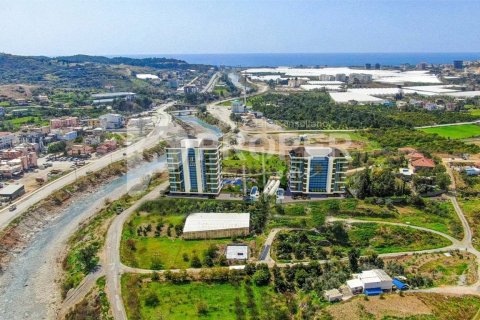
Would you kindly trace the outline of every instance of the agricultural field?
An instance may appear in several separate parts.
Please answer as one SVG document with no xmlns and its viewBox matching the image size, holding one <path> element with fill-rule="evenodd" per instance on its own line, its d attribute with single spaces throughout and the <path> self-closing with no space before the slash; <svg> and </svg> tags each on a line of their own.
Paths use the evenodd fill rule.
<svg viewBox="0 0 480 320">
<path fill-rule="evenodd" d="M 398 265 L 402 267 L 404 271 L 399 273 L 408 277 L 417 275 L 432 278 L 432 285 L 436 287 L 448 285 L 470 285 L 475 283 L 478 279 L 477 270 L 477 265 L 474 254 L 454 251 L 449 253 L 438 253 L 426 254 L 406 255 L 401 257 L 389 258 L 385 258 L 384 261 L 388 270 L 390 264 Z"/>
<path fill-rule="evenodd" d="M 446 138 L 455 139 L 466 139 L 480 136 L 480 126 L 475 124 L 466 124 L 462 125 L 456 125 L 439 127 L 419 129 L 424 132 L 432 134 L 437 134 L 442 137 Z"/>
<path fill-rule="evenodd" d="M 158 270 L 162 269 L 181 268 L 222 265 L 226 264 L 223 253 L 226 245 L 233 242 L 241 242 L 248 243 L 252 250 L 252 254 L 256 254 L 257 243 L 254 236 L 236 239 L 186 240 L 182 239 L 182 235 L 185 217 L 189 214 L 195 212 L 251 212 L 251 230 L 260 234 L 269 212 L 269 205 L 263 201 L 258 201 L 254 203 L 248 203 L 240 201 L 226 201 L 186 199 L 161 198 L 153 201 L 145 202 L 133 216 L 126 222 L 122 231 L 122 235 L 120 252 L 122 261 L 126 264 L 135 267 Z"/>
<path fill-rule="evenodd" d="M 121 258 L 124 263 L 133 267 L 158 270 L 163 269 L 180 269 L 192 267 L 198 267 L 205 264 L 206 254 L 210 249 L 216 253 L 214 258 L 219 258 L 224 252 L 226 245 L 232 243 L 232 239 L 190 240 L 185 240 L 180 237 L 184 221 L 184 216 L 180 215 L 168 215 L 164 216 L 154 215 L 141 215 L 139 214 L 130 219 L 126 224 L 122 234 L 121 251 Z M 194 259 L 200 263 L 200 265 L 192 265 Z M 237 242 L 244 241 L 239 239 Z"/>
<path fill-rule="evenodd" d="M 480 306 L 480 298 L 475 296 L 447 296 L 438 294 L 424 293 L 408 293 L 401 295 L 394 294 L 367 298 L 357 297 L 346 302 L 332 305 L 326 308 L 326 313 L 330 316 L 325 319 L 342 320 L 347 319 L 351 320 L 372 319 L 397 319 L 422 320 L 456 320 L 473 319 L 477 312 Z"/>
<path fill-rule="evenodd" d="M 444 247 L 452 244 L 448 240 L 438 235 L 419 231 L 411 228 L 398 226 L 375 224 L 377 223 L 356 223 L 349 225 L 342 225 L 338 223 L 334 224 L 326 227 L 319 232 L 309 231 L 284 231 L 279 233 L 273 243 L 273 258 L 283 262 L 290 261 L 315 260 L 322 260 L 329 259 L 335 256 L 340 257 L 345 257 L 350 249 L 355 248 L 359 249 L 362 255 L 372 250 L 380 254 L 424 250 Z"/>
<path fill-rule="evenodd" d="M 141 319 L 145 320 L 154 319 L 176 319 L 180 320 L 187 319 L 244 319 L 249 318 L 267 319 L 280 309 L 286 309 L 285 296 L 277 293 L 269 286 L 259 287 L 253 284 L 245 284 L 191 282 L 182 284 L 174 284 L 166 282 L 143 282 L 139 276 L 127 274 L 122 277 L 122 291 L 127 313 L 129 319 Z"/>
<path fill-rule="evenodd" d="M 323 212 L 330 216 L 341 218 L 353 218 L 363 220 L 392 222 L 409 224 L 415 226 L 423 227 L 438 231 L 452 236 L 458 239 L 463 238 L 463 231 L 461 223 L 450 201 L 429 200 L 425 200 L 425 207 L 421 208 L 406 204 L 407 205 L 382 205 L 369 203 L 365 200 L 349 199 L 337 200 L 333 199 L 324 201 L 298 203 L 285 205 L 283 211 L 276 215 L 270 222 L 270 227 L 279 227 L 283 226 L 292 227 L 312 227 L 311 220 L 312 213 L 317 212 Z"/>
</svg>

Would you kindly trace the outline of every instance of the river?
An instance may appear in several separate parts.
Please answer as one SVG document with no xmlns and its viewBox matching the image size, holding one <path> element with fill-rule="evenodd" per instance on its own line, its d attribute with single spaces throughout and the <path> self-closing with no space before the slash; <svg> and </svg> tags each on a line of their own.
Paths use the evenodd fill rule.
<svg viewBox="0 0 480 320">
<path fill-rule="evenodd" d="M 53 309 L 59 297 L 59 287 L 54 283 L 55 277 L 54 269 L 60 258 L 60 252 L 68 239 L 80 222 L 88 217 L 103 205 L 105 198 L 115 199 L 126 192 L 132 186 L 140 182 L 146 175 L 165 168 L 165 157 L 149 162 L 144 162 L 129 170 L 127 174 L 114 179 L 95 192 L 76 202 L 67 208 L 55 219 L 51 221 L 31 239 L 29 246 L 13 259 L 6 270 L 0 277 L 0 318 L 9 320 L 24 319 L 50 319 L 54 318 Z"/>
</svg>

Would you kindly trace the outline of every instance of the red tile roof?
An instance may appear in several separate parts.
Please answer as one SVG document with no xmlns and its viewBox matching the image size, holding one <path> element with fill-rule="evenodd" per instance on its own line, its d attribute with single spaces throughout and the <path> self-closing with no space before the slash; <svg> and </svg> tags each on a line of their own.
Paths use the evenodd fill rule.
<svg viewBox="0 0 480 320">
<path fill-rule="evenodd" d="M 426 158 L 422 158 L 412 161 L 411 165 L 414 167 L 422 167 L 435 168 L 435 163 L 432 159 Z"/>
</svg>

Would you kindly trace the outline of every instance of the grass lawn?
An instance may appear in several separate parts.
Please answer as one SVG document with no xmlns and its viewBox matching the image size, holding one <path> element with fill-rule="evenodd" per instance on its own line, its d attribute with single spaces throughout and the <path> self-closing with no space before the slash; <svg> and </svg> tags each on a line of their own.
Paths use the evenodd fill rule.
<svg viewBox="0 0 480 320">
<path fill-rule="evenodd" d="M 254 314 L 259 319 L 267 319 L 275 312 L 273 308 L 285 308 L 285 297 L 274 292 L 271 287 L 258 287 L 254 285 L 250 285 L 248 290 L 245 284 L 214 283 L 192 282 L 184 284 L 175 284 L 160 282 L 142 282 L 140 276 L 127 274 L 122 277 L 122 292 L 126 307 L 128 319 L 166 319 L 178 320 L 189 319 L 238 319 L 237 315 L 243 312 L 243 318 L 251 319 Z M 159 301 L 156 306 L 146 306 L 146 297 L 153 294 L 157 296 Z M 248 299 L 247 290 L 253 293 L 252 298 Z"/>
<path fill-rule="evenodd" d="M 236 151 L 235 153 L 228 156 L 223 159 L 222 163 L 224 171 L 231 172 L 236 172 L 241 173 L 244 165 L 247 172 L 252 174 L 259 173 L 263 172 L 263 168 L 264 166 L 267 173 L 282 173 L 287 167 L 286 162 L 280 159 L 278 155 L 251 152 L 247 151 Z"/>
<path fill-rule="evenodd" d="M 475 124 L 465 124 L 463 125 L 456 125 L 439 127 L 431 128 L 419 129 L 427 133 L 436 134 L 442 137 L 454 139 L 465 139 L 480 136 L 480 126 Z"/>
<path fill-rule="evenodd" d="M 338 200 L 333 199 L 322 201 L 295 203 L 285 205 L 285 216 L 277 216 L 270 222 L 269 227 L 277 227 L 281 226 L 300 227 L 311 226 L 311 212 L 318 211 L 327 212 L 329 215 L 342 218 L 353 218 L 362 220 L 395 222 L 408 224 L 416 226 L 424 227 L 447 234 L 459 239 L 463 238 L 463 231 L 461 223 L 450 201 L 435 201 L 435 205 L 427 200 L 427 207 L 422 209 L 411 206 L 401 206 L 397 205 L 390 209 L 383 205 L 368 204 L 364 201 L 355 199 L 346 199 Z"/>
<path fill-rule="evenodd" d="M 470 109 L 469 111 L 471 115 L 476 116 L 480 116 L 480 109 Z"/>
<path fill-rule="evenodd" d="M 203 252 L 207 250 L 211 244 L 221 246 L 225 246 L 233 241 L 230 239 L 194 240 L 185 240 L 177 238 L 161 237 L 142 237 L 136 240 L 136 250 L 132 255 L 122 240 L 121 253 L 122 261 L 128 265 L 146 269 L 159 269 L 158 262 L 164 267 L 160 269 L 178 269 L 190 267 L 190 261 L 195 254 L 202 260 L 203 258 Z M 189 261 L 184 261 L 183 257 L 184 253 L 188 255 Z"/>
</svg>

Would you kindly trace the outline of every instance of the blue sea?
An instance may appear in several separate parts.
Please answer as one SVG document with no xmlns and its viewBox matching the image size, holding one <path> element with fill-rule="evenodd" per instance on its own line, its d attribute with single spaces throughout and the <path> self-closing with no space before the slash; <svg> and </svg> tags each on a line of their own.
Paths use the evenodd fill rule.
<svg viewBox="0 0 480 320">
<path fill-rule="evenodd" d="M 370 63 L 373 67 L 377 62 L 383 66 L 397 66 L 408 63 L 414 65 L 421 62 L 425 62 L 435 64 L 451 64 L 455 60 L 462 60 L 467 61 L 476 60 L 480 60 L 480 53 L 254 53 L 250 54 L 168 54 L 146 55 L 138 55 L 130 56 L 135 58 L 156 57 L 164 57 L 180 59 L 193 64 L 200 64 L 248 67 L 256 67 L 297 66 L 365 66 L 366 63 Z"/>
</svg>

